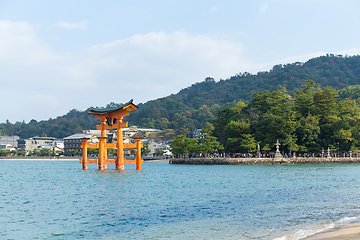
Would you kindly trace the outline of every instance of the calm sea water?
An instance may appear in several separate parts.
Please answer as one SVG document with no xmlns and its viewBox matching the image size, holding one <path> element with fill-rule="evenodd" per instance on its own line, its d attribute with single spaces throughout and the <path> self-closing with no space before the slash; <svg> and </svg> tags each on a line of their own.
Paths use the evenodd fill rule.
<svg viewBox="0 0 360 240">
<path fill-rule="evenodd" d="M 97 171 L 95 165 L 88 165 L 93 168 L 86 171 L 81 170 L 81 165 L 77 162 L 25 161 L 0 161 L 0 239 L 194 239 L 298 239 L 309 234 L 352 221 L 359 221 L 360 209 L 360 165 L 311 165 L 289 166 L 201 166 L 171 165 L 165 162 L 144 162 L 142 171 L 136 171 L 134 165 L 126 165 L 126 171 L 120 172 L 115 170 Z"/>
</svg>

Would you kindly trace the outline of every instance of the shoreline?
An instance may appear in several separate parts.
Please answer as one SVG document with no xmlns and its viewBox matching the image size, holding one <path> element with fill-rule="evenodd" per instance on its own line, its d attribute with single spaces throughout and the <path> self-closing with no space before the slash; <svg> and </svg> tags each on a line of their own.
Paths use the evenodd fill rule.
<svg viewBox="0 0 360 240">
<path fill-rule="evenodd" d="M 199 165 L 291 165 L 314 164 L 360 164 L 360 158 L 356 157 L 339 157 L 335 158 L 307 157 L 306 158 L 302 157 L 297 157 L 295 158 L 174 158 L 169 160 L 170 165 L 171 164 Z"/>
<path fill-rule="evenodd" d="M 338 220 L 325 223 L 319 223 L 300 228 L 289 232 L 285 234 L 278 237 L 271 239 L 274 240 L 298 240 L 302 239 L 309 240 L 341 240 L 360 239 L 360 216 L 354 216 L 352 217 L 344 217 Z"/>
<path fill-rule="evenodd" d="M 324 231 L 322 232 L 316 233 L 305 238 L 303 239 L 312 240 L 335 240 L 356 239 L 360 239 L 360 223 L 349 223 L 351 224 L 344 225 L 340 227 L 329 230 Z"/>
<path fill-rule="evenodd" d="M 59 158 L 61 159 L 55 158 L 1 158 L 0 161 L 80 161 L 80 159 L 74 158 Z"/>
<path fill-rule="evenodd" d="M 0 161 L 79 161 L 80 163 L 81 159 L 82 158 L 38 158 L 40 157 L 34 158 L 25 157 L 23 158 L 0 158 Z M 144 162 L 169 162 L 169 159 L 153 159 L 149 160 L 143 159 Z"/>
</svg>

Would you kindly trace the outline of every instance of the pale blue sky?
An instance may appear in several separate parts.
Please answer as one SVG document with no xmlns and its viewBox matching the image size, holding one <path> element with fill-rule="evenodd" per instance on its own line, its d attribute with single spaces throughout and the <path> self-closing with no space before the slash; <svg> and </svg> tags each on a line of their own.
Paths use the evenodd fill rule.
<svg viewBox="0 0 360 240">
<path fill-rule="evenodd" d="M 224 79 L 241 72 L 255 73 L 271 69 L 274 64 L 301 61 L 328 53 L 354 55 L 360 53 L 360 17 L 358 13 L 360 9 L 360 1 L 340 0 L 240 0 L 236 1 L 224 0 L 173 1 L 155 0 L 151 1 L 137 0 L 132 1 L 38 0 L 0 0 L 0 65 L 2 89 L 1 99 L 4 104 L 0 122 L 4 122 L 8 118 L 11 122 L 34 119 L 39 120 L 53 118 L 65 114 L 72 108 L 83 110 L 90 106 L 103 106 L 110 102 L 125 102 L 132 98 L 138 103 L 166 96 L 210 76 L 217 80 Z M 109 87 L 100 91 L 101 83 L 105 83 Z"/>
</svg>

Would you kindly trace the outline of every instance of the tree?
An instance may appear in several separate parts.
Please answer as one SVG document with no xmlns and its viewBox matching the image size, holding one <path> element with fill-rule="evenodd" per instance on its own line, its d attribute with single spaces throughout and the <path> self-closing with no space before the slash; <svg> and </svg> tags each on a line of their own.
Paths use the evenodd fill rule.
<svg viewBox="0 0 360 240">
<path fill-rule="evenodd" d="M 251 153 L 255 152 L 259 143 L 260 142 L 257 142 L 252 134 L 242 134 L 241 145 L 246 151 Z"/>
<path fill-rule="evenodd" d="M 201 134 L 203 137 L 199 140 L 197 144 L 199 147 L 198 153 L 203 153 L 206 155 L 210 154 L 208 153 L 213 153 L 217 150 L 220 151 L 224 149 L 224 148 L 217 140 L 215 136 L 212 136 L 215 128 L 214 127 L 212 124 L 207 122 L 206 124 L 205 122 L 205 127 L 201 130 Z"/>
<path fill-rule="evenodd" d="M 191 132 L 188 127 L 182 127 L 180 130 L 180 134 L 186 136 L 188 136 Z"/>
<path fill-rule="evenodd" d="M 243 121 L 239 121 L 239 120 L 235 121 L 231 120 L 225 127 L 225 135 L 227 139 L 225 145 L 225 149 L 230 152 L 242 152 L 247 151 L 242 147 L 242 142 L 243 134 L 249 134 L 251 131 L 250 127 L 250 123 L 248 123 Z"/>
<path fill-rule="evenodd" d="M 238 120 L 241 118 L 241 114 L 240 116 L 237 108 L 226 108 L 222 110 L 219 110 L 217 118 L 216 117 L 213 121 L 214 130 L 214 136 L 216 136 L 218 140 L 222 145 L 226 145 L 228 136 L 225 129 L 229 122 Z"/>
<path fill-rule="evenodd" d="M 356 100 L 360 98 L 360 85 L 351 85 L 344 88 L 339 91 L 339 96 L 341 99 L 345 99 L 347 98 L 351 99 Z"/>
<path fill-rule="evenodd" d="M 312 152 L 319 151 L 322 147 L 318 144 L 318 140 L 320 132 L 319 120 L 314 116 L 310 114 L 305 117 L 304 116 L 300 116 L 298 120 L 300 124 L 296 131 L 295 135 L 297 136 L 297 140 L 299 148 L 300 151 L 305 152 L 309 151 Z M 293 149 L 291 150 L 295 151 L 297 150 Z"/>
<path fill-rule="evenodd" d="M 282 149 L 290 148 L 292 140 L 295 131 L 298 126 L 298 122 L 296 120 L 296 113 L 294 110 L 294 101 L 291 96 L 287 95 L 287 89 L 283 88 L 282 89 L 273 91 L 274 92 L 265 91 L 260 93 L 254 94 L 253 100 L 248 105 L 248 106 L 258 110 L 259 113 L 251 128 L 256 130 L 254 134 L 255 139 L 265 145 L 274 146 L 277 138 L 282 144 Z"/>
<path fill-rule="evenodd" d="M 146 155 L 150 153 L 151 151 L 149 147 L 150 142 L 146 142 L 143 144 L 143 148 L 141 150 L 142 155 Z"/>
<path fill-rule="evenodd" d="M 44 148 L 46 149 L 42 149 L 40 150 L 38 155 L 43 156 L 49 156 L 50 154 L 50 149 Z"/>
<path fill-rule="evenodd" d="M 36 149 L 35 149 L 31 151 L 30 154 L 31 155 L 35 156 L 39 156 L 40 154 L 40 152 Z"/>
<path fill-rule="evenodd" d="M 88 155 L 98 155 L 99 153 L 99 149 L 97 148 L 88 148 L 87 151 Z"/>
<path fill-rule="evenodd" d="M 189 138 L 182 134 L 181 134 L 173 138 L 173 139 L 170 144 L 172 153 L 175 155 L 184 155 L 184 154 L 189 152 Z"/>
<path fill-rule="evenodd" d="M 295 111 L 300 115 L 298 116 L 303 116 L 305 117 L 310 114 L 314 114 L 314 96 L 315 82 L 312 80 L 307 80 L 305 84 L 305 85 L 302 86 L 300 91 L 294 91 L 295 105 Z"/>
<path fill-rule="evenodd" d="M 156 150 L 156 151 L 155 155 L 157 156 L 161 156 L 166 152 L 162 150 L 157 149 L 159 150 Z"/>
<path fill-rule="evenodd" d="M 26 155 L 26 151 L 18 151 L 18 155 L 21 156 L 25 156 Z"/>
<path fill-rule="evenodd" d="M 113 148 L 108 148 L 107 151 L 107 155 L 111 155 L 110 156 L 112 155 L 113 156 L 117 153 L 115 149 Z"/>
<path fill-rule="evenodd" d="M 314 108 L 317 114 L 316 115 L 319 120 L 320 131 L 319 144 L 321 147 L 328 146 L 335 141 L 335 132 L 338 128 L 340 122 L 339 113 L 338 96 L 337 91 L 329 87 L 327 87 L 324 89 L 317 88 L 314 94 Z"/>
</svg>

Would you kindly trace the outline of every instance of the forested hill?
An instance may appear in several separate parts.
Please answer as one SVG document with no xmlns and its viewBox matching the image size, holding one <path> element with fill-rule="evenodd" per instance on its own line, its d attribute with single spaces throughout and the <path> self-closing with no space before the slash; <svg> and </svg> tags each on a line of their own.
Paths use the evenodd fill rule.
<svg viewBox="0 0 360 240">
<path fill-rule="evenodd" d="M 312 59 L 304 63 L 297 62 L 292 64 L 280 65 L 274 66 L 270 71 L 260 72 L 256 74 L 244 73 L 233 76 L 226 80 L 221 80 L 218 82 L 211 78 L 206 78 L 204 82 L 197 83 L 185 89 L 181 90 L 178 94 L 155 100 L 139 105 L 139 109 L 131 114 L 128 119 L 130 122 L 140 126 L 164 129 L 178 129 L 184 126 L 188 127 L 190 130 L 202 127 L 206 121 L 211 121 L 216 115 L 218 110 L 225 107 L 234 106 L 238 101 L 249 102 L 253 93 L 265 90 L 273 90 L 280 87 L 286 87 L 290 94 L 292 90 L 297 90 L 304 84 L 306 79 L 311 79 L 323 87 L 327 86 L 331 86 L 336 89 L 340 89 L 346 86 L 360 84 L 360 56 L 345 57 L 337 55 L 328 55 Z"/>
<path fill-rule="evenodd" d="M 274 66 L 270 71 L 260 72 L 256 74 L 241 73 L 224 80 L 216 81 L 211 78 L 207 78 L 202 82 L 196 83 L 189 87 L 181 90 L 179 93 L 138 105 L 139 109 L 130 113 L 126 120 L 132 125 L 162 129 L 175 129 L 187 128 L 191 130 L 203 127 L 205 122 L 211 122 L 216 115 L 219 109 L 232 106 L 240 101 L 249 102 L 253 93 L 265 90 L 273 90 L 280 87 L 285 87 L 291 95 L 291 90 L 296 90 L 310 78 L 323 87 L 331 86 L 337 90 L 347 86 L 360 84 L 360 56 L 344 57 L 340 55 L 329 55 L 313 58 L 305 63 L 298 62 L 290 64 Z M 68 114 L 56 118 L 38 122 L 34 120 L 28 123 L 21 122 L 0 124 L 0 135 L 17 135 L 24 139 L 35 136 L 51 136 L 61 138 L 86 129 L 94 129 L 97 122 L 92 115 L 88 115 L 85 111 L 71 110 Z"/>
</svg>

